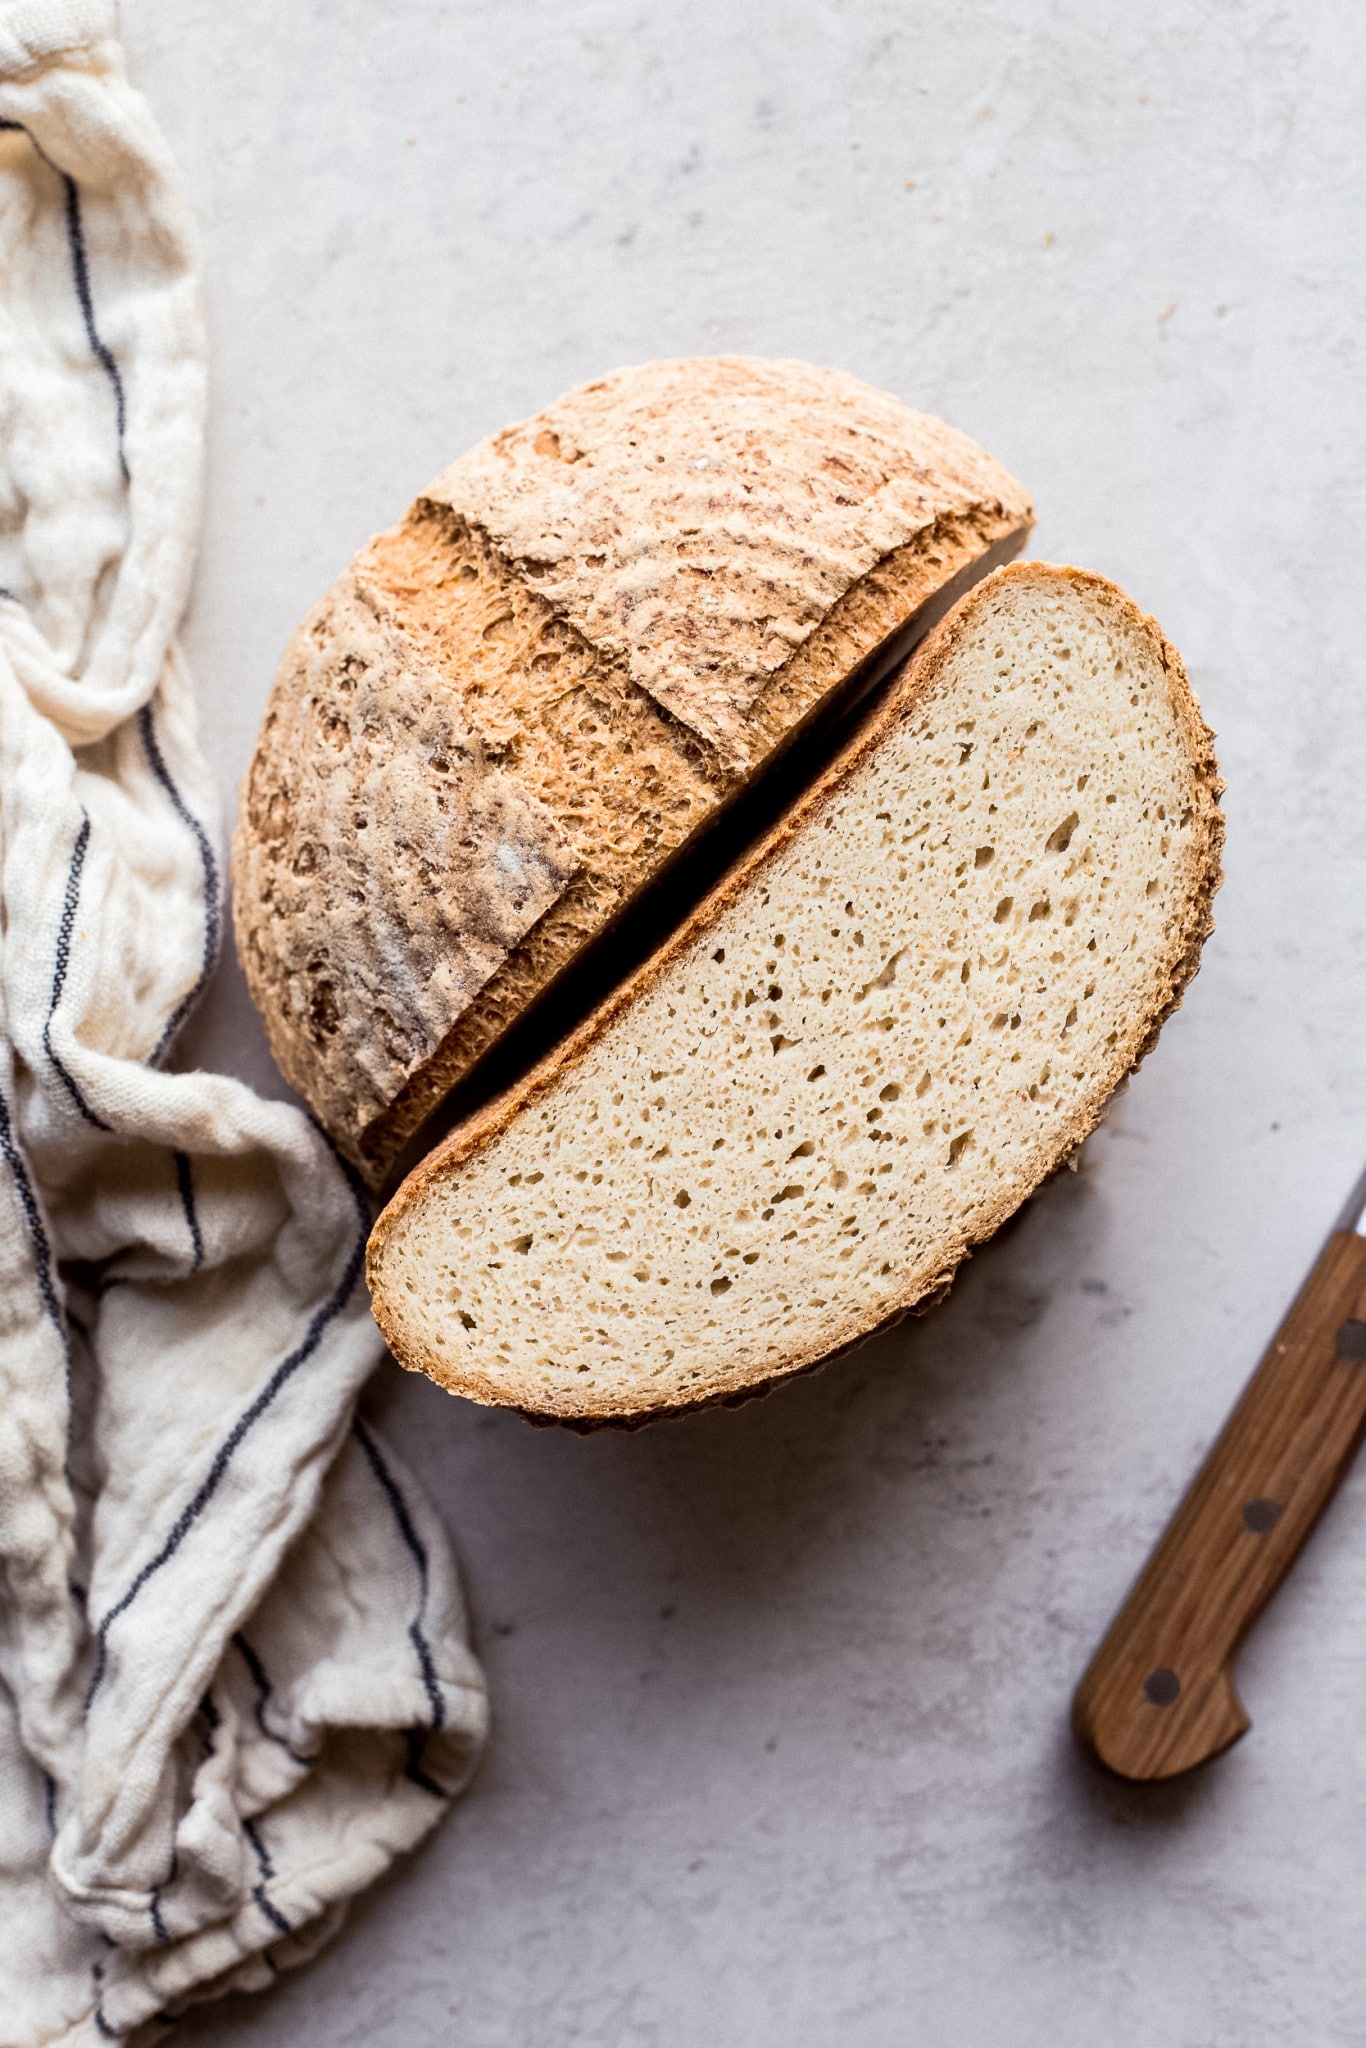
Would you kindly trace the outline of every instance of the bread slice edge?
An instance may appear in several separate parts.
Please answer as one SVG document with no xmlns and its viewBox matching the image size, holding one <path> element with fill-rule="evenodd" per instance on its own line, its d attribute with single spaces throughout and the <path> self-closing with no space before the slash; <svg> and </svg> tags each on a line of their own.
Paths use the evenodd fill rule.
<svg viewBox="0 0 1366 2048">
<path fill-rule="evenodd" d="M 579 1025 L 510 1088 L 474 1112 L 411 1172 L 376 1223 L 366 1260 L 374 1315 L 399 1362 L 478 1402 L 511 1408 L 532 1420 L 586 1430 L 602 1427 L 637 1427 L 653 1420 L 764 1396 L 782 1382 L 826 1364 L 945 1294 L 962 1259 L 986 1240 L 1061 1167 L 1097 1126 L 1113 1093 L 1141 1064 L 1198 969 L 1202 947 L 1213 926 L 1212 901 L 1222 876 L 1223 821 L 1212 735 L 1199 712 L 1182 659 L 1160 629 L 1117 585 L 1096 573 L 1069 566 L 1030 562 L 997 569 L 976 585 L 934 629 L 834 758 L 765 835 L 741 856 L 682 924 Z M 578 1413 L 528 1406 L 477 1373 L 462 1373 L 418 1345 L 408 1344 L 386 1298 L 386 1256 L 401 1218 L 434 1182 L 456 1171 L 582 1058 L 616 1019 L 658 982 L 673 961 L 706 933 L 723 911 L 750 890 L 777 855 L 833 801 L 847 779 L 934 687 L 988 591 L 1003 578 L 1068 582 L 1092 589 L 1120 608 L 1148 640 L 1166 678 L 1169 700 L 1188 753 L 1198 796 L 1191 842 L 1191 886 L 1162 965 L 1154 974 L 1153 999 L 1070 1125 L 1016 1176 L 943 1272 L 908 1287 L 868 1329 L 834 1327 L 817 1355 L 797 1356 L 761 1380 L 706 1392 L 677 1404 L 629 1403 Z"/>
</svg>

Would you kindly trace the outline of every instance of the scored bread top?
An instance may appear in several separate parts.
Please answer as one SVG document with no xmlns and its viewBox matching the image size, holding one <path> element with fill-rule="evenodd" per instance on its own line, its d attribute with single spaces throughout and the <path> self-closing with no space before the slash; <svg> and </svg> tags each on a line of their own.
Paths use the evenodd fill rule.
<svg viewBox="0 0 1366 2048">
<path fill-rule="evenodd" d="M 475 524 L 587 641 L 623 661 L 630 678 L 719 752 L 748 756 L 744 721 L 766 680 L 792 656 L 840 597 L 878 562 L 945 515 L 991 508 L 1023 525 L 1032 515 L 1028 497 L 1007 473 L 967 436 L 844 373 L 798 362 L 724 357 L 653 362 L 586 384 L 533 418 L 490 438 L 456 463 L 423 494 Z"/>
<path fill-rule="evenodd" d="M 344 1151 L 375 1179 L 451 1087 L 813 711 L 834 700 L 860 663 L 935 599 L 1022 545 L 1033 515 L 1021 486 L 966 437 L 843 374 L 795 363 L 717 358 L 644 365 L 593 383 L 475 448 L 421 495 L 402 522 L 366 546 L 297 632 L 281 664 L 243 793 L 233 858 L 238 952 L 278 1064 Z"/>
</svg>

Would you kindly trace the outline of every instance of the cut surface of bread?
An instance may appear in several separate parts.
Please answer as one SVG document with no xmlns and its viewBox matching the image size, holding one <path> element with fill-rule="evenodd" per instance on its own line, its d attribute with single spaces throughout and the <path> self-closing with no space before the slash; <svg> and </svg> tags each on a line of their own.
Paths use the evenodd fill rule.
<svg viewBox="0 0 1366 2048">
<path fill-rule="evenodd" d="M 369 543 L 300 629 L 283 659 L 244 791 L 233 857 L 239 955 L 280 1067 L 351 1159 L 379 1179 L 406 1139 L 528 1007 L 805 724 L 839 698 L 863 663 L 949 591 L 1018 550 L 1033 519 L 1026 493 L 969 439 L 838 372 L 736 357 L 646 365 L 593 383 L 472 451 L 427 489 L 398 526 Z"/>
<path fill-rule="evenodd" d="M 1144 1055 L 1196 967 L 1218 879 L 1222 824 L 1213 749 L 1176 651 L 1115 585 L 1082 572 L 1029 563 L 993 573 L 952 610 L 801 803 L 724 880 L 662 952 L 517 1087 L 458 1129 L 405 1182 L 374 1228 L 368 1265 L 375 1314 L 397 1358 L 469 1398 L 581 1424 L 641 1419 L 755 1391 L 839 1351 L 941 1289 L 971 1246 L 989 1236 L 1091 1131 L 1112 1091 Z"/>
</svg>

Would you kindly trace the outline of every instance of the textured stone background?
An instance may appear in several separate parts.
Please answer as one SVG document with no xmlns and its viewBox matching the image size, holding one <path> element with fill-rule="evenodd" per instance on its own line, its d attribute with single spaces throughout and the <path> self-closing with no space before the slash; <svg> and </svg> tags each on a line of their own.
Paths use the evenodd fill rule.
<svg viewBox="0 0 1366 2048">
<path fill-rule="evenodd" d="M 388 1373 L 374 1402 L 458 1534 L 494 1695 L 497 1731 L 484 1775 L 429 1849 L 363 1905 L 333 1951 L 265 2001 L 237 2001 L 183 2028 L 195 2048 L 561 2048 L 903 2048 L 1249 2048 L 1360 2043 L 1366 1824 L 1366 1469 L 1350 1481 L 1240 1666 L 1255 1732 L 1192 1783 L 1145 1793 L 1100 1780 L 1071 1753 L 1066 1705 L 1083 1662 L 1327 1228 L 1366 1151 L 1366 836 L 1360 623 L 1365 285 L 1360 144 L 1366 17 L 1347 0 L 1291 8 L 1265 0 L 994 0 L 949 10 L 920 0 L 694 0 L 673 7 L 593 1 L 125 0 L 131 63 L 177 148 L 202 225 L 215 360 L 212 466 L 204 555 L 188 638 L 226 801 L 234 796 L 276 658 L 293 624 L 358 544 L 471 440 L 593 372 L 656 354 L 737 349 L 841 364 L 976 433 L 1038 494 L 1037 550 L 1118 576 L 1184 648 L 1229 774 L 1229 875 L 1205 969 L 1158 1052 L 1087 1154 L 965 1277 L 947 1309 L 761 1405 L 615 1439 L 539 1433 Z M 267 1082 L 264 1046 L 229 966 L 199 1031 L 203 1054 Z"/>
</svg>

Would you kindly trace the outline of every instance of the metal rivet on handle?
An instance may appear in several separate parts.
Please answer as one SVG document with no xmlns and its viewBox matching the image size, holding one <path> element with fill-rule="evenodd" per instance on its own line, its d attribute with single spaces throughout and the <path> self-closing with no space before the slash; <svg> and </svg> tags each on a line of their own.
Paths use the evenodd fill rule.
<svg viewBox="0 0 1366 2048">
<path fill-rule="evenodd" d="M 1337 1330 L 1335 1349 L 1338 1360 L 1366 1361 L 1366 1320 L 1348 1319 Z"/>
<path fill-rule="evenodd" d="M 1281 1513 L 1280 1504 L 1268 1498 L 1261 1497 L 1244 1502 L 1241 1512 L 1243 1526 L 1248 1532 L 1260 1535 L 1268 1534 L 1275 1526 Z"/>
<path fill-rule="evenodd" d="M 1173 1705 L 1178 1698 L 1181 1690 L 1181 1681 L 1173 1670 L 1164 1667 L 1155 1670 L 1148 1675 L 1143 1684 L 1143 1693 L 1150 1703 L 1163 1707 Z"/>
</svg>

